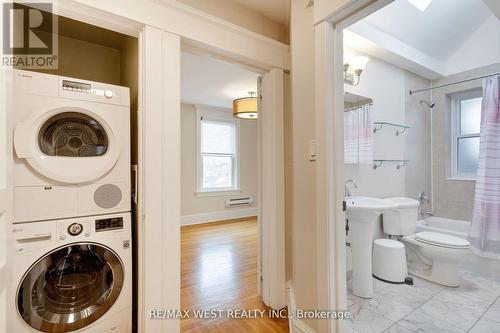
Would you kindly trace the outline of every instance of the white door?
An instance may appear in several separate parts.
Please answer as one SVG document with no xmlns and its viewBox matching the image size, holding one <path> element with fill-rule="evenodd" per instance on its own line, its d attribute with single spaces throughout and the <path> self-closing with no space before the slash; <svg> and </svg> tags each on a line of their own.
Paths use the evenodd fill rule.
<svg viewBox="0 0 500 333">
<path fill-rule="evenodd" d="M 7 98 L 9 93 L 6 89 L 12 84 L 12 70 L 0 69 L 0 333 L 7 332 L 7 324 L 6 311 L 7 307 L 16 305 L 7 303 L 13 301 L 7 299 L 7 289 L 11 283 L 10 279 L 12 260 L 11 247 L 7 235 L 9 231 L 12 217 L 13 207 L 13 195 L 11 182 L 12 158 L 12 110 L 9 109 L 7 104 L 10 103 Z"/>
<path fill-rule="evenodd" d="M 284 78 L 282 69 L 274 69 L 262 76 L 260 89 L 261 95 L 258 130 L 259 140 L 259 181 L 260 185 L 259 192 L 259 226 L 260 236 L 259 262 L 261 266 L 261 294 L 264 303 L 274 309 L 280 309 L 286 307 L 285 254 L 285 182 L 284 145 Z"/>
</svg>

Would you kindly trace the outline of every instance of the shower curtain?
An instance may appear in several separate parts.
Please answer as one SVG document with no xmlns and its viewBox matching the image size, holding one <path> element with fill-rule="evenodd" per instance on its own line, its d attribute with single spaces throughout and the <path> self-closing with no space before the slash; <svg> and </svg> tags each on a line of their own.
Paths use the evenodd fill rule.
<svg viewBox="0 0 500 333">
<path fill-rule="evenodd" d="M 479 255 L 492 258 L 500 259 L 500 77 L 499 75 L 486 79 L 483 84 L 483 95 L 481 117 L 480 144 L 478 168 L 477 175 L 473 216 L 471 226 L 469 233 L 469 239 L 474 251 Z"/>
<path fill-rule="evenodd" d="M 344 112 L 344 162 L 351 164 L 369 164 L 373 163 L 373 134 L 371 104 L 366 104 L 351 110 Z"/>
</svg>

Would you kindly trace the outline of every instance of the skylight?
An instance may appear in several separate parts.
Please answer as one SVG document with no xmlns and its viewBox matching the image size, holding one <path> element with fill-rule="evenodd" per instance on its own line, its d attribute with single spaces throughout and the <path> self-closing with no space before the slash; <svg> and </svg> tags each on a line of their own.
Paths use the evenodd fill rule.
<svg viewBox="0 0 500 333">
<path fill-rule="evenodd" d="M 408 0 L 409 4 L 410 3 L 418 9 L 423 12 L 425 11 L 431 2 L 433 0 Z"/>
</svg>

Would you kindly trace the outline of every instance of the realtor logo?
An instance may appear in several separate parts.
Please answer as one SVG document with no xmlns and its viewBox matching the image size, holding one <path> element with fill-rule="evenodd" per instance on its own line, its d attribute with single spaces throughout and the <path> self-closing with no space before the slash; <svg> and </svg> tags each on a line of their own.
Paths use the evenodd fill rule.
<svg viewBox="0 0 500 333">
<path fill-rule="evenodd" d="M 2 4 L 3 18 L 3 43 L 2 48 L 3 52 L 2 63 L 3 66 L 12 67 L 23 69 L 57 69 L 57 17 L 54 13 L 53 3 L 49 2 L 9 2 Z"/>
</svg>

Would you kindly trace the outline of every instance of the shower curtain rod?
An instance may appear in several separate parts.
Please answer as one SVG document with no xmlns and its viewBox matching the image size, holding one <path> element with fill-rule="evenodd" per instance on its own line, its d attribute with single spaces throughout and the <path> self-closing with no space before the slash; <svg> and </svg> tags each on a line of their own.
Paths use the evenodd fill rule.
<svg viewBox="0 0 500 333">
<path fill-rule="evenodd" d="M 423 89 L 415 90 L 410 90 L 408 94 L 412 95 L 416 93 L 422 92 L 435 89 L 453 85 L 476 80 L 493 76 L 498 75 L 500 75 L 500 72 L 494 72 L 496 73 L 492 73 L 476 77 L 463 80 L 445 84 L 435 86 Z"/>
</svg>

